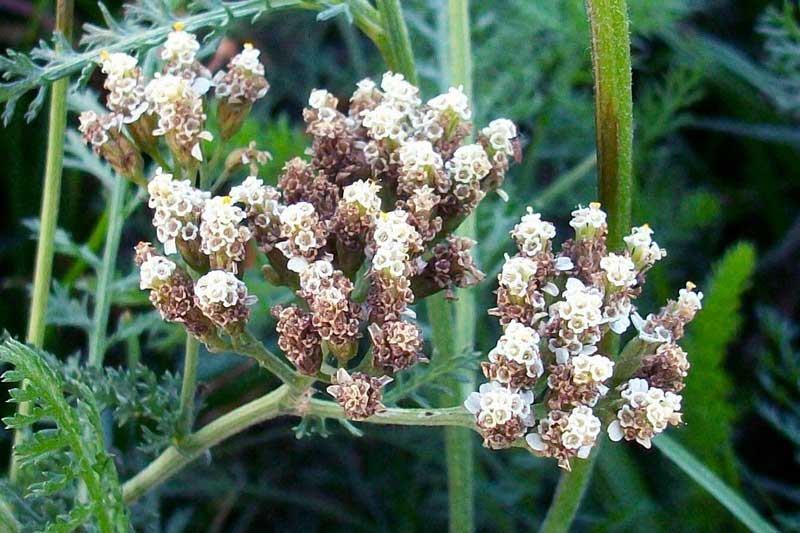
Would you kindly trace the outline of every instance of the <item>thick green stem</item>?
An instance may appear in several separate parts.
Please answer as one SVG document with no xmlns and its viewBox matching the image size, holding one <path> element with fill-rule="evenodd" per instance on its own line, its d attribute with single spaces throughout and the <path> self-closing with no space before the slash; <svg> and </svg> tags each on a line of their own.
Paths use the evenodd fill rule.
<svg viewBox="0 0 800 533">
<path fill-rule="evenodd" d="M 347 419 L 339 404 L 325 400 L 296 398 L 289 387 L 284 385 L 264 396 L 239 407 L 220 417 L 182 440 L 179 446 L 170 447 L 144 469 L 123 485 L 123 498 L 128 503 L 135 501 L 149 490 L 165 482 L 211 447 L 251 426 L 282 415 L 303 416 L 315 416 L 328 418 Z M 457 426 L 472 429 L 475 418 L 462 407 L 444 409 L 412 409 L 390 408 L 367 419 L 365 423 L 400 425 L 429 426 Z"/>
<path fill-rule="evenodd" d="M 116 269 L 116 263 L 124 220 L 124 207 L 128 185 L 128 181 L 117 175 L 109 200 L 109 216 L 104 249 L 100 271 L 98 272 L 92 330 L 90 335 L 89 346 L 88 365 L 95 367 L 102 366 L 106 348 L 106 336 L 109 317 L 111 298 L 111 287 Z"/>
<path fill-rule="evenodd" d="M 540 533 L 561 533 L 569 531 L 584 494 L 587 490 L 597 456 L 599 452 L 599 439 L 598 444 L 590 457 L 585 460 L 577 460 L 573 461 L 572 471 L 563 473 L 560 478 L 557 486 L 553 501 L 540 528 Z"/>
<path fill-rule="evenodd" d="M 592 58 L 595 83 L 595 111 L 599 199 L 608 214 L 608 244 L 611 251 L 623 247 L 623 237 L 630 228 L 632 196 L 632 151 L 633 127 L 630 43 L 627 4 L 625 0 L 586 0 L 586 8 L 590 26 Z M 562 474 L 557 491 L 542 527 L 543 532 L 567 531 L 575 517 L 582 497 L 588 486 L 598 449 L 585 461 L 574 461 L 573 472 Z M 599 345 L 602 353 L 616 358 L 619 347 L 619 338 L 609 331 Z"/>
<path fill-rule="evenodd" d="M 197 379 L 196 380 L 199 357 L 199 341 L 187 333 L 185 348 L 184 362 L 180 400 L 178 428 L 178 435 L 182 437 L 190 433 L 191 431 L 194 418 L 194 402 Z"/>
<path fill-rule="evenodd" d="M 632 81 L 628 13 L 626 0 L 586 0 L 586 7 L 591 29 L 591 45 L 595 85 L 595 112 L 599 199 L 608 215 L 608 243 L 610 249 L 619 249 L 623 244 L 623 237 L 629 231 L 631 223 L 632 188 L 632 162 L 633 124 Z"/>
<path fill-rule="evenodd" d="M 445 449 L 448 478 L 449 528 L 451 532 L 470 532 L 475 530 L 474 517 L 474 445 L 472 432 L 468 429 L 448 426 L 445 430 Z M 468 0 L 448 0 L 448 15 L 443 20 L 447 26 L 447 82 L 454 86 L 461 86 L 471 102 L 473 97 L 472 76 L 472 63 L 469 6 Z M 454 336 L 451 348 L 457 353 L 473 352 L 475 342 L 476 304 L 474 292 L 460 289 L 454 308 L 453 319 L 449 313 L 437 312 L 441 318 L 450 319 L 445 325 L 454 329 Z M 448 386 L 447 402 L 460 404 L 476 386 L 474 375 L 467 380 L 452 380 L 444 385 Z M 468 238 L 476 239 L 477 234 L 475 214 L 471 213 L 456 232 Z"/>
<path fill-rule="evenodd" d="M 402 73 L 409 82 L 415 85 L 417 84 L 417 77 L 413 52 L 408 31 L 403 15 L 400 0 L 377 0 L 377 6 L 382 20 L 386 41 L 388 47 L 384 58 L 391 70 Z M 379 43 L 375 43 L 380 47 Z"/>
<path fill-rule="evenodd" d="M 57 225 L 63 165 L 67 109 L 66 100 L 69 78 L 62 78 L 53 83 L 50 101 L 47 149 L 43 193 L 40 214 L 40 227 L 36 255 L 32 297 L 27 334 L 27 342 L 38 347 L 43 347 L 45 328 L 45 317 L 51 281 L 54 250 L 54 239 Z M 56 6 L 56 28 L 68 41 L 71 37 L 73 22 L 73 0 L 58 0 Z M 19 474 L 19 465 L 12 452 L 11 463 L 9 469 L 9 478 L 12 483 L 17 481 Z M 19 429 L 14 433 L 14 447 L 26 438 L 27 430 Z M 27 402 L 22 402 L 18 409 L 21 415 L 29 413 L 31 405 Z M 56 52 L 61 47 L 57 43 Z"/>
<path fill-rule="evenodd" d="M 208 449 L 225 439 L 257 423 L 273 418 L 279 414 L 282 402 L 289 391 L 288 387 L 280 387 L 271 393 L 246 404 L 220 417 L 193 434 L 183 439 L 180 447 L 171 446 L 133 478 L 123 485 L 123 500 L 128 503 L 132 503 L 150 489 L 166 481 Z"/>
</svg>

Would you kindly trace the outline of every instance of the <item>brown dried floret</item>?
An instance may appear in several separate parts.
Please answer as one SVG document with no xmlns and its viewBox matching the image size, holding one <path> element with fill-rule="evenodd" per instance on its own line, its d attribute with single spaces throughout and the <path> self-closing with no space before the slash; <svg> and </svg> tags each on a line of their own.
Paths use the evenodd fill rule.
<svg viewBox="0 0 800 533">
<path fill-rule="evenodd" d="M 682 391 L 685 385 L 684 381 L 690 367 L 686 352 L 678 345 L 674 343 L 667 343 L 658 346 L 655 354 L 645 356 L 642 361 L 642 367 L 634 376 L 646 379 L 651 386 L 675 393 Z"/>
<path fill-rule="evenodd" d="M 576 240 L 572 239 L 567 240 L 562 246 L 561 256 L 570 258 L 573 264 L 572 276 L 577 278 L 586 284 L 603 290 L 605 283 L 605 277 L 600 265 L 601 259 L 608 255 L 606 240 L 607 231 L 604 227 L 601 232 L 594 238 Z"/>
<path fill-rule="evenodd" d="M 286 356 L 302 374 L 314 376 L 320 371 L 322 360 L 321 339 L 311 321 L 311 315 L 294 306 L 284 307 L 279 305 L 272 308 L 272 314 L 277 320 L 276 330 L 278 334 L 278 346 L 284 352 Z"/>
<path fill-rule="evenodd" d="M 293 158 L 285 164 L 279 180 L 279 186 L 283 192 L 284 199 L 286 204 L 292 204 L 300 202 L 308 202 L 313 206 L 322 219 L 330 219 L 336 210 L 339 199 L 339 187 L 327 179 L 323 173 L 317 173 L 309 163 L 299 158 Z"/>
<path fill-rule="evenodd" d="M 485 275 L 477 267 L 471 254 L 472 247 L 477 243 L 473 240 L 465 237 L 449 236 L 448 238 L 434 247 L 431 257 L 422 273 L 421 277 L 430 279 L 437 288 L 445 290 L 447 299 L 455 299 L 454 288 L 467 288 L 475 285 L 484 279 Z"/>
<path fill-rule="evenodd" d="M 382 388 L 388 383 L 392 381 L 389 377 L 384 376 L 379 378 L 371 377 L 362 373 L 355 373 L 351 375 L 341 367 L 332 378 L 332 385 L 327 388 L 327 392 L 332 396 L 343 409 L 347 417 L 354 420 L 363 420 L 377 413 L 383 412 L 386 408 L 382 403 Z"/>
<path fill-rule="evenodd" d="M 414 302 L 414 295 L 409 280 L 403 276 L 395 278 L 385 275 L 378 274 L 372 276 L 367 298 L 370 321 L 381 324 L 387 321 L 393 321 L 400 320 L 408 305 Z"/>
<path fill-rule="evenodd" d="M 416 325 L 410 322 L 398 320 L 387 322 L 380 326 L 376 324 L 370 324 L 369 331 L 372 341 L 374 362 L 376 366 L 388 372 L 396 372 L 412 366 L 423 359 L 422 353 L 423 343 L 422 333 Z"/>
<path fill-rule="evenodd" d="M 600 391 L 597 383 L 587 383 L 577 384 L 573 382 L 574 369 L 571 363 L 550 365 L 547 381 L 549 389 L 547 400 L 548 407 L 553 410 L 567 410 L 580 405 L 594 405 L 600 395 Z"/>
<path fill-rule="evenodd" d="M 481 369 L 484 375 L 490 380 L 505 384 L 513 388 L 533 389 L 540 376 L 530 375 L 528 367 L 524 364 L 505 358 L 500 358 L 495 362 L 485 361 L 481 363 Z"/>
</svg>

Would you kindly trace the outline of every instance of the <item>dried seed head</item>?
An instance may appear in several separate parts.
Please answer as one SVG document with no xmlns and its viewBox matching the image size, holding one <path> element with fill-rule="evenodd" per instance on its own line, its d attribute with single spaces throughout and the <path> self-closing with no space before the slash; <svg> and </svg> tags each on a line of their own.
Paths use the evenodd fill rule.
<svg viewBox="0 0 800 533">
<path fill-rule="evenodd" d="M 272 314 L 277 320 L 276 330 L 278 334 L 278 346 L 301 373 L 306 375 L 315 376 L 320 370 L 322 361 L 321 340 L 311 322 L 311 317 L 309 313 L 305 313 L 295 306 L 285 307 L 279 305 L 272 308 Z"/>
<path fill-rule="evenodd" d="M 644 357 L 642 361 L 642 368 L 636 373 L 636 377 L 646 379 L 651 386 L 675 393 L 681 392 L 685 386 L 684 381 L 691 366 L 686 353 L 681 347 L 674 343 L 666 343 L 658 346 L 655 353 Z"/>
<path fill-rule="evenodd" d="M 424 358 L 422 354 L 423 340 L 421 332 L 415 324 L 405 321 L 400 320 L 396 321 L 385 322 L 381 325 L 375 324 L 370 324 L 369 331 L 373 347 L 373 356 L 375 365 L 387 372 L 396 372 L 412 366 Z"/>
<path fill-rule="evenodd" d="M 351 375 L 341 367 L 332 378 L 332 385 L 327 388 L 327 392 L 334 398 L 344 410 L 346 416 L 351 419 L 356 420 L 366 419 L 375 414 L 385 411 L 385 407 L 382 403 L 382 388 L 388 383 L 392 381 L 389 377 L 374 378 L 362 373 L 355 373 Z"/>
</svg>

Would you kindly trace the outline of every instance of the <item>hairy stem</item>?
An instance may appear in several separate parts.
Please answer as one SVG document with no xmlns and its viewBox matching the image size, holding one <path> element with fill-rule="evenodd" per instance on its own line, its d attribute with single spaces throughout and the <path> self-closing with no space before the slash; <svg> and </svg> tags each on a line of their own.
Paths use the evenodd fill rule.
<svg viewBox="0 0 800 533">
<path fill-rule="evenodd" d="M 412 46 L 400 4 L 400 0 L 377 0 L 377 5 L 382 21 L 388 47 L 387 52 L 383 57 L 391 70 L 402 73 L 409 82 L 415 85 L 418 83 Z"/>
<path fill-rule="evenodd" d="M 472 432 L 468 429 L 448 426 L 445 430 L 445 449 L 448 479 L 449 527 L 451 532 L 470 532 L 475 530 L 474 517 L 474 453 Z M 469 99 L 473 97 L 469 0 L 449 0 L 447 17 L 443 19 L 447 27 L 447 82 L 454 86 L 461 86 Z M 476 305 L 474 292 L 460 289 L 454 308 L 454 314 L 438 315 L 451 319 L 447 327 L 453 327 L 455 333 L 451 347 L 456 352 L 451 355 L 473 350 L 475 341 Z M 446 385 L 448 389 L 446 396 L 449 403 L 460 404 L 475 387 L 475 380 L 472 374 L 468 380 L 451 379 Z M 457 234 L 474 239 L 477 235 L 475 213 L 471 213 L 457 230 Z"/>
<path fill-rule="evenodd" d="M 89 342 L 88 365 L 95 367 L 102 366 L 106 348 L 106 336 L 109 317 L 111 297 L 111 287 L 116 269 L 116 263 L 124 220 L 124 207 L 126 195 L 128 188 L 128 182 L 120 176 L 117 176 L 110 194 L 108 211 L 109 215 L 101 267 L 98 273 L 95 295 L 95 304 L 93 316 L 93 325 Z"/>
<path fill-rule="evenodd" d="M 309 378 L 298 374 L 278 356 L 269 350 L 249 333 L 245 332 L 234 340 L 233 348 L 237 353 L 249 356 L 257 360 L 261 366 L 278 377 L 284 383 L 296 391 L 306 388 L 309 384 Z"/>
<path fill-rule="evenodd" d="M 239 407 L 220 417 L 182 440 L 179 446 L 171 446 L 139 473 L 123 485 L 123 499 L 128 503 L 135 501 L 149 490 L 165 482 L 211 447 L 251 426 L 282 415 L 303 416 L 316 416 L 328 418 L 347 419 L 342 409 L 337 403 L 317 399 L 297 400 L 289 387 L 284 385 L 264 396 Z M 455 426 L 473 428 L 473 416 L 461 407 L 443 409 L 413 409 L 391 408 L 362 422 L 378 424 L 425 426 Z"/>
<path fill-rule="evenodd" d="M 569 530 L 590 480 L 598 452 L 599 442 L 590 457 L 585 460 L 578 460 L 573 462 L 572 471 L 563 473 L 559 480 L 553 501 L 540 528 L 540 533 L 561 533 Z"/>
<path fill-rule="evenodd" d="M 630 228 L 632 196 L 632 151 L 633 127 L 630 44 L 627 4 L 625 0 L 586 0 L 586 8 L 590 26 L 592 58 L 595 83 L 595 112 L 599 199 L 608 214 L 608 245 L 612 251 L 623 246 L 623 237 Z M 588 486 L 598 450 L 595 450 L 587 461 L 575 461 L 572 472 L 562 474 L 557 490 L 541 529 L 544 532 L 567 531 L 574 519 L 583 496 Z M 619 338 L 609 331 L 601 341 L 600 351 L 614 359 L 619 349 Z"/>
<path fill-rule="evenodd" d="M 180 396 L 180 401 L 178 427 L 178 436 L 182 437 L 190 433 L 194 419 L 194 402 L 197 379 L 197 369 L 199 357 L 199 341 L 187 333 L 185 346 L 184 363 Z"/>
<path fill-rule="evenodd" d="M 62 176 L 67 111 L 66 96 L 69 83 L 69 78 L 63 78 L 53 83 L 50 100 L 47 147 L 43 193 L 40 214 L 40 225 L 36 255 L 32 297 L 27 334 L 27 342 L 39 348 L 43 346 L 45 330 L 45 317 L 51 281 L 54 250 L 54 241 L 57 224 Z M 56 6 L 56 29 L 67 39 L 71 38 L 73 22 L 73 0 L 58 0 Z M 12 451 L 11 463 L 9 469 L 9 479 L 13 483 L 19 479 L 19 465 Z M 17 429 L 14 435 L 14 447 L 26 438 L 27 430 Z M 29 414 L 31 406 L 28 402 L 22 402 L 18 408 L 19 414 Z M 57 44 L 56 51 L 60 48 Z"/>
<path fill-rule="evenodd" d="M 628 12 L 626 0 L 585 0 L 591 33 L 591 45 L 595 86 L 595 112 L 599 198 L 608 216 L 608 245 L 613 250 L 623 247 L 623 238 L 631 226 L 633 126 L 632 83 Z"/>
</svg>

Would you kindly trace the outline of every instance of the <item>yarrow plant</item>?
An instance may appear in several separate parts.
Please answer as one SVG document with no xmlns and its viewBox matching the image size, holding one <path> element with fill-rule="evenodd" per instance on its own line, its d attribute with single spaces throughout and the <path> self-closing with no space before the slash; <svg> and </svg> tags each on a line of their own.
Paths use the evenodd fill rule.
<svg viewBox="0 0 800 533">
<path fill-rule="evenodd" d="M 625 53 L 628 47 L 625 2 L 586 2 L 592 30 L 597 106 L 599 194 L 609 213 L 596 202 L 572 211 L 570 237 L 555 251 L 556 227 L 530 208 L 510 232 L 518 252 L 506 256 L 497 278 L 496 305 L 488 313 L 498 319 L 503 332 L 479 366 L 487 381 L 469 394 L 447 372 L 469 358 L 474 341 L 470 325 L 453 322 L 472 315 L 472 298 L 464 298 L 451 316 L 445 304 L 485 279 L 474 259 L 470 216 L 490 192 L 509 200 L 502 187 L 511 163 L 521 159 L 520 135 L 514 123 L 502 117 L 475 128 L 471 104 L 468 5 L 460 0 L 449 2 L 450 56 L 459 60 L 447 91 L 426 100 L 418 87 L 408 32 L 397 0 L 380 2 L 297 2 L 300 7 L 323 9 L 320 19 L 345 11 L 374 42 L 391 68 L 378 79 L 362 79 L 347 98 L 320 88 L 311 91 L 302 114 L 310 144 L 301 156 L 288 160 L 275 177 L 261 171 L 272 155 L 252 139 L 233 147 L 254 106 L 270 89 L 260 51 L 248 42 L 231 58 L 220 48 L 211 68 L 198 59 L 202 44 L 191 30 L 223 23 L 222 18 L 258 14 L 273 7 L 248 2 L 186 6 L 185 23 L 153 19 L 145 33 L 109 23 L 110 31 L 91 29 L 90 42 L 103 42 L 110 50 L 90 49 L 103 77 L 105 109 L 80 112 L 77 126 L 85 143 L 120 176 L 136 184 L 151 213 L 152 231 L 133 250 L 140 285 L 156 312 L 142 317 L 177 324 L 187 333 L 181 383 L 169 373 L 161 380 L 131 357 L 128 370 L 102 369 L 104 351 L 129 327 L 134 338 L 145 326 L 125 314 L 114 338 L 106 335 L 117 252 L 126 206 L 126 181 L 114 181 L 109 203 L 106 245 L 98 272 L 88 366 L 62 362 L 37 349 L 7 339 L 0 347 L 0 359 L 15 366 L 4 379 L 22 384 L 10 394 L 20 407 L 5 423 L 17 431 L 10 479 L 38 499 L 36 511 L 56 508 L 56 529 L 130 530 L 128 505 L 226 438 L 278 415 L 301 417 L 300 436 L 314 419 L 335 419 L 357 434 L 351 422 L 450 427 L 446 435 L 452 531 L 473 531 L 470 443 L 462 440 L 466 428 L 479 432 L 487 449 L 517 447 L 555 460 L 564 471 L 542 531 L 567 530 L 589 479 L 592 451 L 602 437 L 649 447 L 665 428 L 682 424 L 681 393 L 691 364 L 678 342 L 702 305 L 702 295 L 690 282 L 656 314 L 640 314 L 636 306 L 650 268 L 666 256 L 647 225 L 630 229 L 631 175 L 630 57 L 606 50 L 604 32 L 622 32 Z M 282 383 L 276 388 L 225 413 L 194 432 L 199 345 L 211 351 L 250 356 Z M 57 161 L 48 167 L 34 297 L 30 341 L 41 348 L 58 200 Z M 123 484 L 108 453 L 106 411 L 121 424 L 139 417 L 149 419 L 156 431 L 142 425 L 147 451 L 161 454 Z M 11 92 L 5 118 L 30 80 L 59 65 L 60 55 L 41 52 L 0 61 Z M 404 407 L 417 383 L 445 388 L 450 406 Z M 252 315 L 269 313 L 275 319 L 275 340 L 284 357 L 273 353 L 250 330 Z M 259 275 L 271 285 L 289 289 L 291 301 L 259 301 L 253 279 Z M 435 342 L 427 344 L 416 312 L 423 300 L 436 295 L 425 307 Z M 53 131 L 65 103 L 66 79 L 53 92 Z M 19 525 L 5 502 L 0 500 L 0 525 Z M 146 62 L 126 52 L 151 46 L 163 40 Z M 55 159 L 64 137 L 53 135 L 47 160 Z M 74 52 L 64 72 L 73 72 L 83 56 Z M 65 11 L 59 14 L 58 31 L 69 34 Z M 119 44 L 108 38 L 117 28 L 128 34 Z M 620 351 L 615 337 L 632 336 Z M 38 482 L 20 481 L 20 469 Z M 135 338 L 128 351 L 139 352 Z"/>
</svg>

